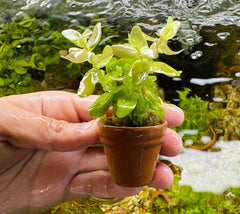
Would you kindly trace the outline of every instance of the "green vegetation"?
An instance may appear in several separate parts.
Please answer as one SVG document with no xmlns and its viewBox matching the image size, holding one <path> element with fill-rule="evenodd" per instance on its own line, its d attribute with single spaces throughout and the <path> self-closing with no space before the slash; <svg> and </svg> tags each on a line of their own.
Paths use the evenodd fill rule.
<svg viewBox="0 0 240 214">
<path fill-rule="evenodd" d="M 46 21 L 42 21 L 21 12 L 14 16 L 10 23 L 1 24 L 0 37 L 0 96 L 3 96 L 13 94 L 19 94 L 27 92 L 31 92 L 36 90 L 34 80 L 42 81 L 46 72 L 51 73 L 55 79 L 66 84 L 73 76 L 81 76 L 80 66 L 72 63 L 67 63 L 60 59 L 59 50 L 70 45 L 58 31 L 52 31 L 50 24 Z"/>
<path fill-rule="evenodd" d="M 209 110 L 206 102 L 196 95 L 192 96 L 189 96 L 191 91 L 189 88 L 184 88 L 184 90 L 182 91 L 177 91 L 181 100 L 179 104 L 179 107 L 184 111 L 185 117 L 184 122 L 178 127 L 175 129 L 179 132 L 183 131 L 184 132 L 183 137 L 182 136 L 184 142 L 185 141 L 191 139 L 195 143 L 200 140 L 200 139 L 203 135 L 204 132 L 209 129 L 209 127 L 214 119 L 220 117 L 222 111 L 220 110 Z M 189 130 L 196 130 L 196 133 L 190 131 L 190 133 Z"/>
<path fill-rule="evenodd" d="M 223 213 L 233 214 L 240 213 L 240 188 L 231 188 L 227 190 L 221 194 L 217 194 L 209 192 L 194 192 L 190 186 L 182 186 L 178 184 L 182 176 L 178 175 L 175 175 L 173 184 L 171 186 L 168 190 L 160 190 L 151 188 L 147 188 L 137 196 L 132 196 L 133 200 L 129 199 L 123 207 L 121 200 L 119 203 L 119 209 L 117 209 L 117 204 L 115 203 L 111 206 L 115 207 L 115 212 L 129 214 L 135 212 L 135 213 L 152 214 L 160 214 L 164 213 L 173 214 L 200 214 L 204 213 L 209 214 L 225 214 Z M 100 207 L 102 207 L 101 203 L 105 203 L 91 198 L 84 198 L 75 201 L 67 202 L 42 213 L 43 214 L 57 214 L 73 213 L 100 214 L 104 213 Z M 135 211 L 129 210 L 129 206 L 133 207 Z M 144 203 L 148 203 L 149 205 L 146 209 Z M 143 207 L 145 207 L 143 212 Z M 106 213 L 110 213 L 110 211 Z"/>
<path fill-rule="evenodd" d="M 166 26 L 156 33 L 159 38 L 154 38 L 144 34 L 139 26 L 134 26 L 128 36 L 128 43 L 110 46 L 106 45 L 101 54 L 95 54 L 93 51 L 101 39 L 101 23 L 97 23 L 93 30 L 86 29 L 82 34 L 75 30 L 71 29 L 64 30 L 62 34 L 78 47 L 69 48 L 69 52 L 65 51 L 61 51 L 62 57 L 75 63 L 81 63 L 88 62 L 93 66 L 84 76 L 79 86 L 78 95 L 82 97 L 88 96 L 93 93 L 97 84 L 101 85 L 104 92 L 94 104 L 88 109 L 93 118 L 97 118 L 105 115 L 109 108 L 113 106 L 113 115 L 117 118 L 123 118 L 128 117 L 134 126 L 144 126 L 150 117 L 160 118 L 164 115 L 163 103 L 159 96 L 156 95 L 157 87 L 155 83 L 156 77 L 152 74 L 157 73 L 165 74 L 172 77 L 180 75 L 181 71 L 177 71 L 165 63 L 156 61 L 159 53 L 163 53 L 171 55 L 179 53 L 171 50 L 167 44 L 168 40 L 174 37 L 178 30 L 180 25 L 179 21 L 173 21 L 170 16 Z"/>
<path fill-rule="evenodd" d="M 174 181 L 172 185 L 167 192 L 169 197 L 172 201 L 171 203 L 167 203 L 165 199 L 161 196 L 155 197 L 154 200 L 153 206 L 150 213 L 161 214 L 159 213 L 182 214 L 198 214 L 203 213 L 214 214 L 218 213 L 221 214 L 225 213 L 234 214 L 240 212 L 240 188 L 232 188 L 226 191 L 222 194 L 216 194 L 208 192 L 194 192 L 190 186 L 180 186 L 178 183 L 180 179 L 180 176 L 176 175 Z"/>
<path fill-rule="evenodd" d="M 42 213 L 43 214 L 74 214 L 78 213 L 85 214 L 104 214 L 104 212 L 99 208 L 98 204 L 94 199 L 88 198 L 83 198 L 75 201 L 67 202 L 66 202 L 51 209 Z"/>
</svg>

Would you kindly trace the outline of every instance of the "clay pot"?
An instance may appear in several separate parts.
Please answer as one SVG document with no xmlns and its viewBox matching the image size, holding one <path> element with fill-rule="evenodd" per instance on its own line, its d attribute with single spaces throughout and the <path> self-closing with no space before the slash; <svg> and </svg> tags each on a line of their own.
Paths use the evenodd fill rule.
<svg viewBox="0 0 240 214">
<path fill-rule="evenodd" d="M 163 124 L 157 126 L 137 127 L 119 127 L 115 126 L 103 125 L 99 119 L 98 123 L 100 139 L 104 147 L 104 150 L 108 160 L 110 172 L 115 182 L 116 183 L 123 186 L 133 187 L 146 185 L 150 183 L 152 180 L 162 143 L 162 138 L 167 126 L 167 121 L 163 121 Z"/>
</svg>

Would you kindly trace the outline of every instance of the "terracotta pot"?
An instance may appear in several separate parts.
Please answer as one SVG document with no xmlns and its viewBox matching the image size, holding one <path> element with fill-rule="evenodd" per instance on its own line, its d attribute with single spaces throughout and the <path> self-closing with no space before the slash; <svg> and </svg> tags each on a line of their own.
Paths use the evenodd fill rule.
<svg viewBox="0 0 240 214">
<path fill-rule="evenodd" d="M 104 147 L 104 150 L 107 157 L 111 174 L 115 182 L 120 185 L 129 187 L 140 186 L 146 185 L 150 183 L 153 177 L 159 153 L 161 148 L 162 142 L 162 138 L 167 126 L 167 121 L 163 121 L 163 124 L 157 126 L 137 127 L 120 127 L 105 125 L 102 124 L 100 119 L 98 122 L 99 132 L 100 139 Z"/>
</svg>

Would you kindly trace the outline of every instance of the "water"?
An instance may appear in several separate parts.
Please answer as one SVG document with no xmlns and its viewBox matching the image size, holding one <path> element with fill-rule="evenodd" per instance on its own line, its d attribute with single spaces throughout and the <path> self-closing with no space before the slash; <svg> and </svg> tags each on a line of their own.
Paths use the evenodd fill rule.
<svg viewBox="0 0 240 214">
<path fill-rule="evenodd" d="M 12 1 L 0 0 L 6 4 L 1 7 L 3 12 L 6 7 L 8 11 L 10 10 L 19 9 L 32 12 L 41 11 L 53 16 L 61 16 L 74 18 L 78 21 L 81 16 L 89 18 L 92 22 L 96 22 L 96 19 L 106 19 L 110 22 L 114 22 L 121 25 L 125 28 L 132 28 L 128 25 L 123 26 L 125 22 L 137 23 L 149 30 L 156 30 L 161 27 L 168 16 L 173 16 L 173 18 L 181 21 L 185 21 L 184 25 L 187 29 L 192 28 L 194 33 L 199 26 L 212 26 L 216 24 L 230 25 L 231 24 L 239 26 L 240 24 L 240 5 L 238 0 L 203 0 L 199 1 L 195 0 L 164 0 L 160 1 L 154 0 L 123 0 L 119 1 L 112 0 L 108 1 L 104 0 L 98 0 L 94 1 L 90 0 L 69 0 L 65 1 L 59 0 L 13 0 Z"/>
<path fill-rule="evenodd" d="M 218 69 L 215 65 L 223 53 L 231 45 L 239 48 L 240 10 L 240 4 L 239 0 L 203 0 L 199 1 L 193 0 L 165 0 L 161 1 L 155 0 L 143 0 L 139 1 L 133 0 L 110 1 L 102 0 L 70 0 L 66 1 L 62 0 L 15 0 L 9 1 L 5 0 L 1 0 L 0 17 L 0 23 L 10 22 L 10 19 L 21 10 L 39 18 L 46 20 L 52 24 L 52 28 L 60 31 L 67 28 L 79 29 L 94 24 L 98 21 L 102 21 L 103 25 L 109 25 L 119 28 L 118 33 L 126 38 L 126 35 L 133 25 L 137 24 L 141 26 L 145 32 L 151 34 L 161 28 L 166 22 L 167 17 L 171 16 L 175 19 L 181 21 L 181 28 L 176 39 L 171 41 L 172 48 L 178 50 L 182 48 L 186 51 L 177 56 L 170 57 L 166 56 L 162 56 L 162 60 L 167 62 L 179 69 L 187 70 L 177 81 L 165 77 L 159 82 L 165 90 L 169 84 L 175 85 L 171 90 L 167 92 L 166 97 L 169 101 L 173 102 L 178 97 L 174 90 L 184 87 L 188 87 L 192 88 L 194 93 L 205 99 L 211 99 L 211 93 L 212 87 L 208 83 L 200 87 L 195 82 L 195 78 L 201 79 L 212 78 Z M 235 56 L 229 54 L 229 58 Z M 233 49 L 234 52 L 238 50 Z"/>
<path fill-rule="evenodd" d="M 85 27 L 100 21 L 106 26 L 118 27 L 120 36 L 125 37 L 133 25 L 137 24 L 142 27 L 145 32 L 151 34 L 161 28 L 166 22 L 168 16 L 172 16 L 176 20 L 181 21 L 181 28 L 177 36 L 170 43 L 171 48 L 177 50 L 184 48 L 185 51 L 177 56 L 160 56 L 160 59 L 168 63 L 177 69 L 183 70 L 182 76 L 177 78 L 171 78 L 159 76 L 158 82 L 163 88 L 165 92 L 165 98 L 171 102 L 176 104 L 179 100 L 176 90 L 180 90 L 184 87 L 189 87 L 196 94 L 205 100 L 226 107 L 227 122 L 231 123 L 231 127 L 237 127 L 232 121 L 237 117 L 230 114 L 231 109 L 227 111 L 228 98 L 232 96 L 228 91 L 237 91 L 240 81 L 240 0 L 161 0 L 163 1 L 155 0 L 109 0 L 66 0 L 0 0 L 0 23 L 6 23 L 10 22 L 12 17 L 22 11 L 41 19 L 45 20 L 51 24 L 53 29 L 60 31 L 67 28 L 72 28 L 76 29 Z M 235 141 L 225 141 L 219 140 L 216 145 L 222 151 L 214 152 L 206 152 L 189 149 L 184 149 L 182 154 L 174 158 L 169 159 L 175 164 L 183 167 L 182 178 L 180 182 L 181 185 L 190 185 L 196 191 L 208 191 L 221 193 L 230 187 L 240 187 L 239 140 L 239 136 L 235 136 Z M 235 92 L 234 106 L 239 109 L 239 93 Z M 230 129 L 226 129 L 228 139 L 223 140 L 230 140 L 233 135 Z M 225 126 L 222 127 L 220 131 L 224 130 Z"/>
</svg>

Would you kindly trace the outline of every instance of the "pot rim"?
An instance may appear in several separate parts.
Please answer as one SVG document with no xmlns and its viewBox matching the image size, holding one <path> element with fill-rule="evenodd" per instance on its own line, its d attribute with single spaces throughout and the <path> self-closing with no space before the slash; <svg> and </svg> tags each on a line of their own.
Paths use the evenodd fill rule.
<svg viewBox="0 0 240 214">
<path fill-rule="evenodd" d="M 139 129 L 146 129 L 144 130 L 151 129 L 161 127 L 161 126 L 166 127 L 168 126 L 168 124 L 167 120 L 163 119 L 161 119 L 162 123 L 158 125 L 152 126 L 147 126 L 135 127 L 119 126 L 106 125 L 102 123 L 101 118 L 99 118 L 97 119 L 97 123 L 100 127 L 101 126 L 105 128 L 123 129 L 127 130 L 128 128 L 128 130 Z"/>
</svg>

